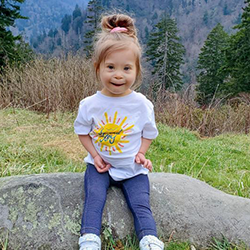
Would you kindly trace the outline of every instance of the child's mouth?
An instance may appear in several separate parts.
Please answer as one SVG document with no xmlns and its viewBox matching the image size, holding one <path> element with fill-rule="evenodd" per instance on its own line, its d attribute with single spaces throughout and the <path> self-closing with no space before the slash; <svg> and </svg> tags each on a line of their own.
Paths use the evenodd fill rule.
<svg viewBox="0 0 250 250">
<path fill-rule="evenodd" d="M 123 86 L 124 84 L 125 83 L 119 84 L 113 83 L 111 82 L 112 85 L 119 87 L 119 86 Z"/>
</svg>

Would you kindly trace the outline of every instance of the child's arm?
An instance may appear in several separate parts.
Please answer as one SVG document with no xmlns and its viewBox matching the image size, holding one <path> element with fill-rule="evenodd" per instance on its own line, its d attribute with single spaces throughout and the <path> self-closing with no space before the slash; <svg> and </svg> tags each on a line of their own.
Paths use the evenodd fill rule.
<svg viewBox="0 0 250 250">
<path fill-rule="evenodd" d="M 112 166 L 104 161 L 98 153 L 95 148 L 92 142 L 92 140 L 90 136 L 88 135 L 78 135 L 80 141 L 86 150 L 90 153 L 94 160 L 94 164 L 98 172 L 101 173 L 108 171 L 108 169 Z"/>
<path fill-rule="evenodd" d="M 145 155 L 152 141 L 151 139 L 147 139 L 142 137 L 141 147 L 140 148 L 135 158 L 136 162 L 136 163 L 141 164 L 143 164 L 143 166 L 151 171 L 152 171 L 152 164 L 150 160 L 145 158 Z"/>
</svg>

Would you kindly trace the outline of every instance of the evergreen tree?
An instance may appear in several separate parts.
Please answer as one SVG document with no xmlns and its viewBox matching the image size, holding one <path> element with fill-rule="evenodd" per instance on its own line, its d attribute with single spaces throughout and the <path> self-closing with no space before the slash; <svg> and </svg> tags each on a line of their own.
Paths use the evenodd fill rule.
<svg viewBox="0 0 250 250">
<path fill-rule="evenodd" d="M 145 40 L 148 41 L 149 37 L 149 31 L 147 25 L 144 30 L 145 32 Z"/>
<path fill-rule="evenodd" d="M 53 29 L 50 29 L 48 33 L 48 36 L 52 38 L 53 36 L 54 38 L 54 33 Z"/>
<path fill-rule="evenodd" d="M 12 64 L 15 63 L 22 62 L 24 58 L 20 57 L 26 51 L 17 51 L 23 49 L 27 49 L 27 53 L 31 53 L 30 48 L 23 44 L 22 40 L 20 35 L 14 36 L 11 31 L 6 28 L 13 27 L 16 19 L 28 19 L 20 14 L 20 7 L 17 3 L 23 3 L 25 0 L 1 0 L 0 3 L 0 71 L 6 65 L 7 61 Z"/>
<path fill-rule="evenodd" d="M 87 19 L 85 22 L 88 26 L 88 30 L 85 34 L 85 39 L 84 44 L 85 42 L 85 47 L 84 49 L 86 53 L 87 57 L 90 57 L 93 51 L 93 41 L 95 34 L 101 29 L 98 29 L 98 25 L 100 22 L 100 17 L 103 10 L 103 8 L 101 5 L 101 1 L 99 0 L 90 0 L 88 4 L 87 11 Z"/>
<path fill-rule="evenodd" d="M 208 11 L 205 11 L 203 18 L 203 21 L 205 25 L 208 25 L 209 16 Z"/>
<path fill-rule="evenodd" d="M 230 8 L 229 10 L 228 6 L 226 2 L 225 5 L 223 9 L 223 14 L 226 15 L 230 15 L 231 13 Z"/>
<path fill-rule="evenodd" d="M 81 10 L 77 4 L 75 7 L 75 10 L 73 12 L 73 20 L 82 15 Z"/>
<path fill-rule="evenodd" d="M 62 45 L 62 39 L 59 37 L 56 42 L 57 45 L 60 46 Z"/>
<path fill-rule="evenodd" d="M 201 49 L 201 53 L 199 55 L 197 68 L 201 71 L 197 77 L 198 85 L 196 89 L 198 91 L 197 96 L 197 101 L 201 104 L 209 104 L 213 97 L 221 92 L 224 79 L 225 79 L 225 72 L 221 71 L 221 69 L 225 62 L 225 50 L 228 43 L 228 34 L 223 30 L 223 26 L 221 24 L 217 24 L 217 26 L 211 31 L 206 40 L 204 45 Z"/>
<path fill-rule="evenodd" d="M 126 6 L 126 11 L 129 12 L 130 12 L 130 7 L 128 3 Z"/>
<path fill-rule="evenodd" d="M 72 27 L 76 34 L 79 35 L 81 34 L 81 32 L 83 25 L 83 18 L 81 10 L 77 4 L 73 13 L 73 22 Z"/>
<path fill-rule="evenodd" d="M 66 33 L 64 34 L 67 34 L 70 28 L 71 20 L 71 15 L 67 15 L 67 13 L 63 18 L 61 22 L 62 25 L 61 26 L 62 30 Z"/>
<path fill-rule="evenodd" d="M 72 26 L 73 29 L 77 35 L 80 35 L 82 33 L 82 29 L 84 21 L 83 17 L 82 16 L 78 16 L 78 17 L 74 19 Z"/>
<path fill-rule="evenodd" d="M 158 90 L 166 90 L 175 91 L 179 90 L 182 86 L 182 76 L 180 72 L 180 67 L 183 62 L 183 57 L 185 52 L 184 47 L 180 42 L 180 39 L 177 35 L 178 29 L 175 21 L 168 16 L 163 16 L 158 24 L 156 24 L 154 31 L 150 33 L 149 39 L 147 45 L 146 53 L 148 62 L 149 60 L 153 68 L 152 74 L 156 74 L 159 80 L 155 88 Z"/>
<path fill-rule="evenodd" d="M 242 19 L 240 24 L 233 28 L 238 29 L 238 32 L 230 37 L 229 44 L 228 48 L 226 52 L 226 64 L 224 70 L 230 75 L 225 83 L 225 87 L 227 91 L 233 94 L 236 94 L 240 92 L 250 92 L 250 0 L 244 1 L 247 5 L 243 10 Z"/>
</svg>

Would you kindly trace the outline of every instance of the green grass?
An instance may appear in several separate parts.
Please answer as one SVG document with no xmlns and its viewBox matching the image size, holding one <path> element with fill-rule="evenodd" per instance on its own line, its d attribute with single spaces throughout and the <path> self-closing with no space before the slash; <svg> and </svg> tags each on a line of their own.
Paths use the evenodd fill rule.
<svg viewBox="0 0 250 250">
<path fill-rule="evenodd" d="M 15 175 L 31 174 L 55 172 L 82 172 L 85 168 L 84 164 L 81 160 L 86 153 L 78 141 L 78 137 L 74 135 L 72 125 L 74 117 L 73 114 L 57 114 L 49 119 L 46 119 L 45 115 L 27 111 L 25 110 L 17 110 L 9 109 L 0 111 L 0 177 Z"/>
<path fill-rule="evenodd" d="M 76 114 L 70 113 L 53 113 L 49 118 L 44 114 L 37 113 L 26 110 L 9 108 L 9 109 L 0 110 L 0 177 L 16 175 L 57 172 L 81 172 L 85 170 L 85 165 L 82 160 L 86 153 L 79 141 L 73 130 L 73 124 Z M 198 134 L 181 128 L 171 128 L 158 123 L 159 135 L 153 142 L 146 156 L 152 160 L 155 172 L 165 172 L 185 174 L 204 181 L 216 188 L 233 195 L 238 195 L 243 197 L 250 198 L 250 136 L 238 134 L 226 134 L 211 138 L 200 138 Z M 132 238 L 128 238 L 123 241 L 115 242 L 114 249 L 135 250 L 139 250 L 137 239 Z M 233 250 L 240 249 L 238 250 L 248 249 L 244 246 L 234 246 L 224 239 L 222 241 L 214 240 L 209 249 Z M 192 249 L 190 243 L 171 242 L 167 244 L 167 249 L 176 250 Z M 106 234 L 106 249 L 112 249 L 113 240 Z M 0 248 L 8 243 L 5 242 L 0 244 Z M 6 245 L 3 249 L 7 249 Z"/>
<path fill-rule="evenodd" d="M 185 129 L 177 128 L 170 128 L 162 124 L 158 124 L 158 128 L 160 133 L 158 137 L 154 140 L 148 152 L 147 156 L 152 160 L 154 167 L 154 171 L 159 172 L 158 171 L 184 174 L 202 180 L 219 189 L 230 194 L 242 196 L 250 199 L 250 135 L 232 134 L 224 134 L 216 137 L 201 139 L 197 133 L 191 132 Z"/>
</svg>

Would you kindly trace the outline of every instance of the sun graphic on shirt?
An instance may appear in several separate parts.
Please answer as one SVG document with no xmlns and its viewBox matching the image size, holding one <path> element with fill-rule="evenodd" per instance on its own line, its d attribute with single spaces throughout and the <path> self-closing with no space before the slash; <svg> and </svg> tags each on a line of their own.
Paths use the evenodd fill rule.
<svg viewBox="0 0 250 250">
<path fill-rule="evenodd" d="M 111 156 L 111 152 L 117 152 L 122 153 L 122 147 L 123 149 L 125 143 L 130 143 L 128 142 L 130 141 L 126 140 L 127 135 L 131 132 L 131 128 L 135 126 L 133 125 L 129 126 L 129 125 L 130 124 L 126 123 L 127 117 L 126 117 L 122 120 L 123 119 L 117 117 L 117 113 L 116 111 L 112 120 L 112 118 L 108 116 L 107 112 L 104 113 L 105 117 L 105 121 L 101 120 L 98 125 L 94 129 L 92 134 L 93 138 L 100 148 L 100 151 L 108 151 Z"/>
</svg>

